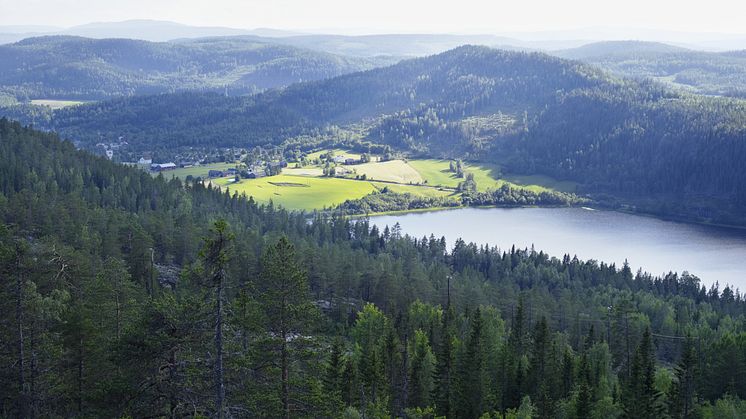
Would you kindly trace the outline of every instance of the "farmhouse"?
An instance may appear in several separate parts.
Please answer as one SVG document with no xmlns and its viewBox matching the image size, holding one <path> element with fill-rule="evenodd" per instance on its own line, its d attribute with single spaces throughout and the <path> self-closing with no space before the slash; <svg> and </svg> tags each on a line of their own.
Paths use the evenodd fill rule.
<svg viewBox="0 0 746 419">
<path fill-rule="evenodd" d="M 152 164 L 151 165 L 151 171 L 160 172 L 168 170 L 172 170 L 177 168 L 176 164 L 172 162 L 168 162 L 170 163 Z"/>
<path fill-rule="evenodd" d="M 256 166 L 254 166 L 247 169 L 247 170 L 242 173 L 242 177 L 249 179 L 254 179 L 258 178 L 263 177 L 265 176 L 265 172 L 262 167 Z"/>
<path fill-rule="evenodd" d="M 223 177 L 226 175 L 225 172 L 218 170 L 209 170 L 208 173 L 208 177 L 212 178 Z"/>
</svg>

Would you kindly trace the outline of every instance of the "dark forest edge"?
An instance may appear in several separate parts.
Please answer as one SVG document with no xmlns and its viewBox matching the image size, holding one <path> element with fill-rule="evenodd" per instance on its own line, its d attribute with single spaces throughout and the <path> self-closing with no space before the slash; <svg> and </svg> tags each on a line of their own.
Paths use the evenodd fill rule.
<svg viewBox="0 0 746 419">
<path fill-rule="evenodd" d="M 513 207 L 542 206 L 546 207 L 575 206 L 590 203 L 588 199 L 581 198 L 572 194 L 550 191 L 540 193 L 513 187 L 505 184 L 501 187 L 483 192 L 472 191 L 464 192 L 459 199 L 417 196 L 410 193 L 398 193 L 391 191 L 385 191 L 371 194 L 359 199 L 346 201 L 338 206 L 333 210 L 353 215 L 358 214 L 377 214 L 393 212 L 403 212 L 425 210 L 423 209 L 466 207 L 470 206 L 479 207 Z"/>
</svg>

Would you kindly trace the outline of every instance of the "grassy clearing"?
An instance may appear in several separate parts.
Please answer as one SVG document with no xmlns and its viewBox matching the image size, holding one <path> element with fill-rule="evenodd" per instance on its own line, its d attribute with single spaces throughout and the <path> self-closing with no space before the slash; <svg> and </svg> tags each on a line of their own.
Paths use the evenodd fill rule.
<svg viewBox="0 0 746 419">
<path fill-rule="evenodd" d="M 276 204 L 292 210 L 307 210 L 320 209 L 337 205 L 349 199 L 359 199 L 377 190 L 372 183 L 338 178 L 327 178 L 300 176 L 281 174 L 281 175 L 256 179 L 247 179 L 235 184 L 231 178 L 215 179 L 214 183 L 224 188 L 251 196 L 258 202 L 267 202 L 271 200 Z"/>
<path fill-rule="evenodd" d="M 347 178 L 336 178 L 322 177 L 321 166 L 309 166 L 301 168 L 286 168 L 281 175 L 256 179 L 243 179 L 236 183 L 232 177 L 213 179 L 212 184 L 251 196 L 258 202 L 272 202 L 291 210 L 312 210 L 335 206 L 347 200 L 358 199 L 385 188 L 396 193 L 409 193 L 418 196 L 444 198 L 459 200 L 461 195 L 454 190 L 463 179 L 450 172 L 450 160 L 421 160 L 375 162 L 343 167 L 356 170 L 351 176 L 366 174 L 368 180 L 364 181 Z M 557 181 L 549 177 L 537 175 L 529 176 L 507 176 L 499 180 L 500 170 L 499 165 L 480 164 L 466 164 L 465 172 L 473 174 L 479 190 L 484 191 L 501 187 L 505 184 L 535 192 L 554 190 L 571 192 L 575 190 L 575 183 Z M 206 177 L 209 170 L 224 170 L 230 167 L 235 167 L 235 163 L 219 163 L 203 166 L 176 170 L 165 174 L 184 178 L 188 175 Z M 351 156 L 342 150 L 334 150 L 336 155 Z"/>
<path fill-rule="evenodd" d="M 313 166 L 308 166 L 306 167 L 297 168 L 291 167 L 285 168 L 282 170 L 283 174 L 299 176 L 304 176 L 319 177 L 323 175 L 323 169 L 319 167 Z"/>
<path fill-rule="evenodd" d="M 440 160 L 428 159 L 426 160 L 410 160 L 409 165 L 416 169 L 427 183 L 429 186 L 442 186 L 454 188 L 465 179 L 456 177 L 456 174 L 450 171 L 450 160 Z M 473 174 L 478 188 L 481 191 L 492 189 L 502 186 L 503 182 L 497 179 L 499 175 L 499 167 L 494 165 L 478 164 L 467 164 L 464 172 Z"/>
<path fill-rule="evenodd" d="M 414 195 L 429 197 L 451 197 L 455 199 L 459 197 L 459 194 L 455 193 L 455 191 L 448 189 L 441 189 L 433 187 L 427 187 L 412 185 L 395 184 L 380 182 L 370 182 L 379 190 L 386 188 L 391 191 L 397 193 L 410 193 Z"/>
<path fill-rule="evenodd" d="M 235 168 L 237 163 L 214 163 L 210 164 L 185 168 L 179 168 L 171 171 L 163 172 L 165 177 L 169 178 L 172 176 L 184 179 L 190 175 L 195 178 L 198 177 L 207 178 L 209 170 L 225 170 L 229 168 Z"/>
<path fill-rule="evenodd" d="M 420 173 L 411 166 L 402 160 L 393 160 L 384 162 L 372 162 L 346 167 L 352 170 L 358 175 L 366 175 L 368 179 L 406 184 L 413 183 L 422 183 L 424 180 Z"/>
<path fill-rule="evenodd" d="M 573 193 L 575 192 L 578 185 L 577 182 L 569 181 L 560 181 L 548 176 L 540 175 L 517 175 L 509 174 L 504 176 L 505 180 L 514 184 L 522 186 L 529 189 L 534 188 L 548 189 L 562 192 Z"/>
<path fill-rule="evenodd" d="M 507 183 L 511 186 L 523 188 L 536 193 L 548 191 L 575 192 L 578 183 L 570 181 L 560 181 L 545 175 L 525 175 L 501 174 L 500 165 L 467 163 L 465 167 L 465 172 L 473 174 L 479 191 L 498 188 Z M 428 185 L 436 186 L 456 187 L 463 179 L 457 178 L 455 174 L 450 171 L 450 160 L 430 160 L 412 160 L 408 163 L 417 170 L 427 182 Z"/>
<path fill-rule="evenodd" d="M 361 155 L 357 153 L 350 152 L 349 150 L 337 149 L 327 149 L 308 154 L 306 157 L 309 160 L 319 159 L 321 155 L 329 152 L 330 151 L 334 152 L 334 156 L 342 156 L 345 158 L 360 159 Z"/>
<path fill-rule="evenodd" d="M 413 167 L 430 186 L 437 186 L 456 187 L 462 179 L 457 178 L 454 173 L 449 171 L 449 160 L 438 160 L 429 159 L 425 160 L 411 160 L 408 162 L 411 167 Z"/>
<path fill-rule="evenodd" d="M 43 99 L 38 99 L 34 100 L 30 100 L 32 104 L 40 106 L 48 106 L 54 110 L 72 106 L 76 106 L 85 103 L 80 101 L 61 100 Z"/>
</svg>

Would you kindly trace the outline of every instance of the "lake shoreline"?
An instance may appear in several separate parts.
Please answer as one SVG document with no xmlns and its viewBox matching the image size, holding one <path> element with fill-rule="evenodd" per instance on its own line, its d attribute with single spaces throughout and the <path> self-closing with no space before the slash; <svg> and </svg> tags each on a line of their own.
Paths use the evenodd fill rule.
<svg viewBox="0 0 746 419">
<path fill-rule="evenodd" d="M 358 214 L 344 214 L 350 218 L 357 218 L 398 215 L 455 210 L 471 208 L 484 209 L 543 208 L 578 208 L 592 210 L 616 212 L 618 213 L 638 216 L 688 225 L 693 225 L 719 228 L 729 230 L 746 231 L 746 225 L 714 223 L 683 217 L 657 215 L 652 213 L 617 207 L 600 206 L 591 204 L 585 204 L 583 205 L 574 205 L 570 206 L 564 205 L 522 205 L 500 206 L 486 205 L 488 206 L 466 206 L 462 205 L 447 207 L 437 207 L 387 211 L 374 213 Z"/>
<path fill-rule="evenodd" d="M 468 243 L 488 244 L 503 249 L 533 247 L 559 259 L 565 254 L 587 261 L 592 260 L 616 265 L 617 270 L 627 259 L 635 272 L 638 268 L 660 278 L 671 272 L 689 272 L 701 279 L 704 285 L 709 286 L 714 283 L 738 285 L 742 289 L 746 280 L 746 269 L 739 263 L 746 252 L 746 230 L 724 228 L 717 226 L 681 222 L 608 209 L 575 206 L 555 208 L 545 207 L 461 207 L 456 211 L 433 211 L 401 212 L 385 215 L 370 215 L 370 222 L 380 227 L 400 224 L 402 233 L 415 237 L 435 235 L 445 237 L 450 248 L 459 238 Z"/>
</svg>

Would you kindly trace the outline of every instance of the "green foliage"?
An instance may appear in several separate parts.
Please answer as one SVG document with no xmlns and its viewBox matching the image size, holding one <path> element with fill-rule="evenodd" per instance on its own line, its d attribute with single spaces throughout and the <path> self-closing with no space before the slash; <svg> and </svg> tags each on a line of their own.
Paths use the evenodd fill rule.
<svg viewBox="0 0 746 419">
<path fill-rule="evenodd" d="M 218 416 L 223 404 L 226 417 L 296 417 L 525 417 L 661 417 L 665 405 L 672 417 L 738 417 L 743 414 L 746 338 L 744 297 L 730 287 L 705 289 L 696 276 L 671 274 L 659 278 L 595 261 L 551 257 L 531 249 L 496 250 L 460 241 L 449 251 L 443 238 L 406 238 L 397 227 L 381 231 L 364 218 L 353 221 L 336 214 L 292 213 L 201 185 L 155 177 L 82 152 L 55 137 L 0 119 L 0 274 L 5 280 L 0 283 L 0 409 L 6 416 L 69 417 Z M 216 364 L 222 352 L 224 403 L 218 399 Z M 678 333 L 691 334 L 693 340 L 679 339 Z M 679 409 L 690 403 L 690 416 Z M 673 375 L 663 368 L 676 364 Z M 214 338 L 222 335 L 222 351 Z M 200 258 L 199 241 L 206 238 Z"/>
<path fill-rule="evenodd" d="M 611 41 L 594 43 L 577 48 L 558 52 L 559 56 L 577 59 L 602 67 L 621 75 L 638 78 L 651 77 L 684 89 L 707 95 L 719 95 L 742 97 L 746 96 L 746 73 L 745 69 L 746 56 L 737 52 L 704 52 L 652 42 L 632 41 Z"/>
<path fill-rule="evenodd" d="M 50 98 L 96 100 L 125 95 L 162 93 L 185 89 L 227 91 L 233 94 L 245 94 L 302 81 L 322 79 L 374 67 L 378 61 L 372 59 L 350 58 L 298 48 L 239 38 L 209 38 L 158 43 L 131 39 L 94 39 L 66 36 L 47 36 L 25 39 L 19 42 L 0 46 L 0 54 L 5 58 L 0 65 L 0 87 L 19 98 Z"/>
</svg>

